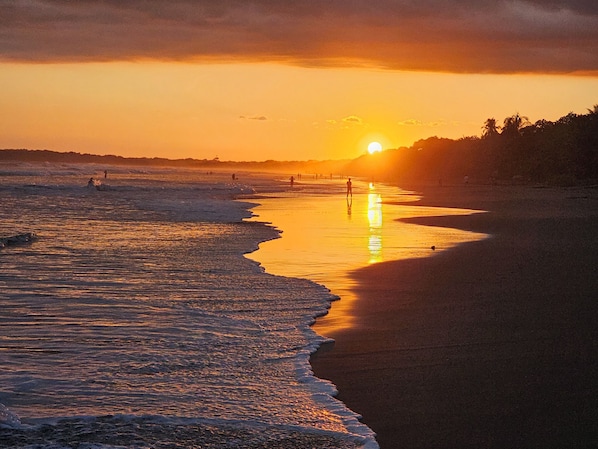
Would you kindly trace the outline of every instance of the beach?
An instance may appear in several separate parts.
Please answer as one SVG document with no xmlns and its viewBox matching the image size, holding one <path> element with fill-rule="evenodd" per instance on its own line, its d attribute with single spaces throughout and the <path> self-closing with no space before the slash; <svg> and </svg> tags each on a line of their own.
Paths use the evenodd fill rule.
<svg viewBox="0 0 598 449">
<path fill-rule="evenodd" d="M 157 447 L 220 447 L 345 447 L 350 448 L 473 447 L 596 447 L 597 360 L 595 318 L 598 193 L 595 189 L 535 189 L 507 186 L 398 187 L 354 180 L 353 196 L 346 196 L 344 179 L 302 179 L 292 187 L 283 179 L 242 174 L 231 184 L 229 175 L 161 168 L 132 170 L 114 166 L 103 190 L 85 188 L 92 165 L 26 165 L 4 166 L 0 192 L 6 207 L 0 235 L 11 236 L 2 250 L 1 290 L 4 370 L 0 374 L 0 447 L 56 447 L 57 441 L 103 448 L 148 446 Z M 12 238 L 29 235 L 37 238 L 12 245 Z"/>
<path fill-rule="evenodd" d="M 329 333 L 336 343 L 311 357 L 315 375 L 332 381 L 339 389 L 338 398 L 359 415 L 376 434 L 381 448 L 500 448 L 565 447 L 588 448 L 598 446 L 598 302 L 597 233 L 598 191 L 590 188 L 556 189 L 503 186 L 414 186 L 422 195 L 420 205 L 480 209 L 488 213 L 461 216 L 414 218 L 407 220 L 430 226 L 450 227 L 490 234 L 490 238 L 462 244 L 432 257 L 376 263 L 352 272 L 357 300 L 352 304 L 353 326 Z"/>
</svg>

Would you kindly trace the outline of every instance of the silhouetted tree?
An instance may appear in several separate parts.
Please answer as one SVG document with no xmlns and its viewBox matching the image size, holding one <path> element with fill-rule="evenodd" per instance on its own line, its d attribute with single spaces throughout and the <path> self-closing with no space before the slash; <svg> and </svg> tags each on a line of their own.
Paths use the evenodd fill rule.
<svg viewBox="0 0 598 449">
<path fill-rule="evenodd" d="M 505 135 L 508 137 L 512 137 L 518 135 L 523 127 L 530 125 L 529 119 L 516 113 L 512 116 L 505 118 L 503 124 L 502 131 L 501 135 Z"/>
<path fill-rule="evenodd" d="M 496 119 L 492 118 L 488 118 L 485 122 L 483 128 L 482 126 L 483 131 L 482 136 L 484 138 L 491 138 L 498 135 L 500 127 L 497 124 L 497 123 Z"/>
</svg>

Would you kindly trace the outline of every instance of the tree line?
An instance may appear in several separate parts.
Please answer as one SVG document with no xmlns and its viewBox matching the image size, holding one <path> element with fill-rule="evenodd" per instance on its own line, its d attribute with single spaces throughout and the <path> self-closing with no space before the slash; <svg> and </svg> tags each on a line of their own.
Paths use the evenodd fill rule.
<svg viewBox="0 0 598 449">
<path fill-rule="evenodd" d="M 556 121 L 540 120 L 532 124 L 527 118 L 517 113 L 503 120 L 502 125 L 494 118 L 487 119 L 483 125 L 481 136 L 464 137 L 457 140 L 433 137 L 417 141 L 410 147 L 388 150 L 378 154 L 362 156 L 349 164 L 347 171 L 356 175 L 379 180 L 414 183 L 423 182 L 455 182 L 467 178 L 473 182 L 486 183 L 531 183 L 563 186 L 585 184 L 598 184 L 598 104 L 584 114 L 569 113 Z"/>
</svg>

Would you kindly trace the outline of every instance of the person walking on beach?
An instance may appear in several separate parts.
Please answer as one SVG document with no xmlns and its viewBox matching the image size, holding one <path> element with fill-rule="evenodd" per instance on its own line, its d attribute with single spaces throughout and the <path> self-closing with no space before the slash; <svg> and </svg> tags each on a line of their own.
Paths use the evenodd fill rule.
<svg viewBox="0 0 598 449">
<path fill-rule="evenodd" d="M 294 185 L 294 178 L 292 175 L 290 178 L 290 187 L 292 188 Z"/>
<path fill-rule="evenodd" d="M 348 178 L 347 185 L 347 197 L 351 196 L 352 198 L 352 185 L 351 178 Z"/>
</svg>

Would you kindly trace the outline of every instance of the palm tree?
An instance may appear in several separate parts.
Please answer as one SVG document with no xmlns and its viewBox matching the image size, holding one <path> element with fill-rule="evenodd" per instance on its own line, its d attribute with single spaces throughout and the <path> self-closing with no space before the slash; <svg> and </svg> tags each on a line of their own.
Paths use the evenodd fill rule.
<svg viewBox="0 0 598 449">
<path fill-rule="evenodd" d="M 496 119 L 492 118 L 488 118 L 485 122 L 483 128 L 482 126 L 483 131 L 482 136 L 484 138 L 490 138 L 494 136 L 498 135 L 500 127 L 497 124 L 497 123 Z"/>
<path fill-rule="evenodd" d="M 502 130 L 502 135 L 512 136 L 519 135 L 522 128 L 526 126 L 530 125 L 529 119 L 516 113 L 516 114 L 510 117 L 505 118 Z"/>
</svg>

